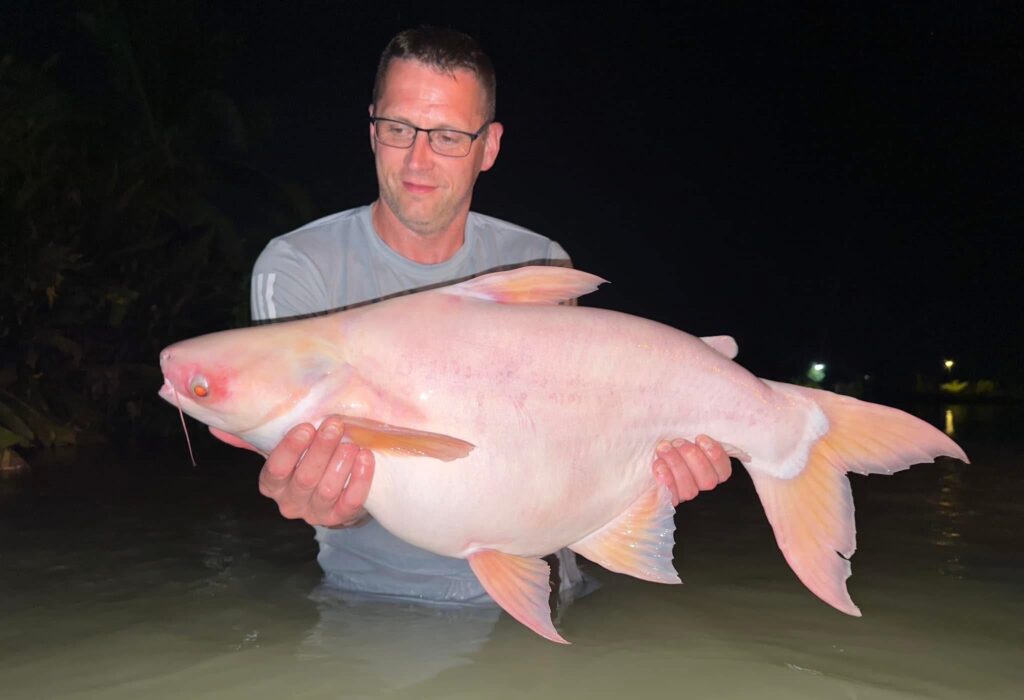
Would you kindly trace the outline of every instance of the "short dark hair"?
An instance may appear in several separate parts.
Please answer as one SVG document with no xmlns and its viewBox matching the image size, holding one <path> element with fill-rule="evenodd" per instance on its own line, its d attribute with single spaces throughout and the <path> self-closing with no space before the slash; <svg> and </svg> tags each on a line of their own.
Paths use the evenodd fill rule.
<svg viewBox="0 0 1024 700">
<path fill-rule="evenodd" d="M 378 65 L 373 92 L 373 102 L 375 106 L 380 97 L 389 65 L 393 59 L 414 60 L 444 73 L 453 74 L 458 68 L 473 72 L 484 88 L 486 117 L 488 122 L 494 120 L 496 112 L 496 78 L 493 64 L 474 39 L 467 35 L 452 29 L 422 26 L 403 31 L 391 39 L 383 51 Z"/>
</svg>

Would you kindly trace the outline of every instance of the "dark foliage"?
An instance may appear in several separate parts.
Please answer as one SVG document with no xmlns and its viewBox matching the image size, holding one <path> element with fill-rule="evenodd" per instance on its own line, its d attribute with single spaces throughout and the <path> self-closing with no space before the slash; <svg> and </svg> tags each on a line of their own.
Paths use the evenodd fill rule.
<svg viewBox="0 0 1024 700">
<path fill-rule="evenodd" d="M 117 10 L 76 17 L 99 65 L 89 72 L 103 78 L 87 86 L 72 84 L 57 55 L 41 65 L 9 54 L 0 59 L 0 299 L 0 455 L 16 447 L 57 446 L 176 430 L 177 422 L 154 394 L 161 382 L 157 361 L 159 349 L 173 340 L 248 322 L 248 273 L 254 256 L 270 232 L 280 232 L 309 214 L 300 192 L 263 176 L 246 162 L 253 131 L 239 106 L 221 89 L 221 67 L 231 51 L 231 42 L 189 39 L 188 19 L 169 11 L 143 20 Z"/>
</svg>

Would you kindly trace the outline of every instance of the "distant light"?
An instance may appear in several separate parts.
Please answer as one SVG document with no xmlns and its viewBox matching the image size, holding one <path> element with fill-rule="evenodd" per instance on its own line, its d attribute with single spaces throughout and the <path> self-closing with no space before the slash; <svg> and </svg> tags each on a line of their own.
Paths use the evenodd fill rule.
<svg viewBox="0 0 1024 700">
<path fill-rule="evenodd" d="M 952 409 L 946 409 L 945 414 L 945 432 L 950 436 L 954 436 L 955 432 L 954 415 Z"/>
<path fill-rule="evenodd" d="M 825 371 L 826 367 L 825 363 L 813 362 L 805 375 L 814 382 L 819 383 L 825 378 Z"/>
<path fill-rule="evenodd" d="M 945 359 L 943 363 L 944 366 L 947 371 L 951 371 L 954 365 L 954 360 L 950 359 Z"/>
</svg>

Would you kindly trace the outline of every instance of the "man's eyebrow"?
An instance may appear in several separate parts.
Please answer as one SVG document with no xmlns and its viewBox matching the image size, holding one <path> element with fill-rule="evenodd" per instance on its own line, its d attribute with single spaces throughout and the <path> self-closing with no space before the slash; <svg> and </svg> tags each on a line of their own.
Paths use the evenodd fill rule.
<svg viewBox="0 0 1024 700">
<path fill-rule="evenodd" d="M 458 131 L 465 133 L 474 133 L 468 129 L 457 126 L 444 122 L 436 126 L 426 127 L 422 127 L 411 120 L 397 116 L 387 116 L 375 113 L 374 118 L 384 119 L 401 122 L 408 125 L 419 127 L 425 129 L 438 129 Z"/>
</svg>

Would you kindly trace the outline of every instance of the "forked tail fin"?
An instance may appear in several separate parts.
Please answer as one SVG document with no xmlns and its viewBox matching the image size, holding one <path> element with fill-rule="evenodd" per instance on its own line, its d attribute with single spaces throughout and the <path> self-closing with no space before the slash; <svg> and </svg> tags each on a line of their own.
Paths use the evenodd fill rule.
<svg viewBox="0 0 1024 700">
<path fill-rule="evenodd" d="M 805 467 L 794 478 L 782 479 L 754 469 L 749 470 L 759 496 L 775 534 L 778 545 L 792 569 L 810 590 L 827 603 L 847 614 L 859 616 L 860 612 L 849 596 L 845 582 L 852 572 L 849 560 L 856 548 L 854 508 L 847 472 L 863 474 L 891 474 L 918 463 L 931 462 L 938 456 L 950 456 L 968 462 L 966 455 L 951 439 L 928 423 L 899 410 L 819 390 L 768 382 L 775 390 L 801 393 L 816 403 L 828 418 L 829 430 L 811 446 Z"/>
</svg>

